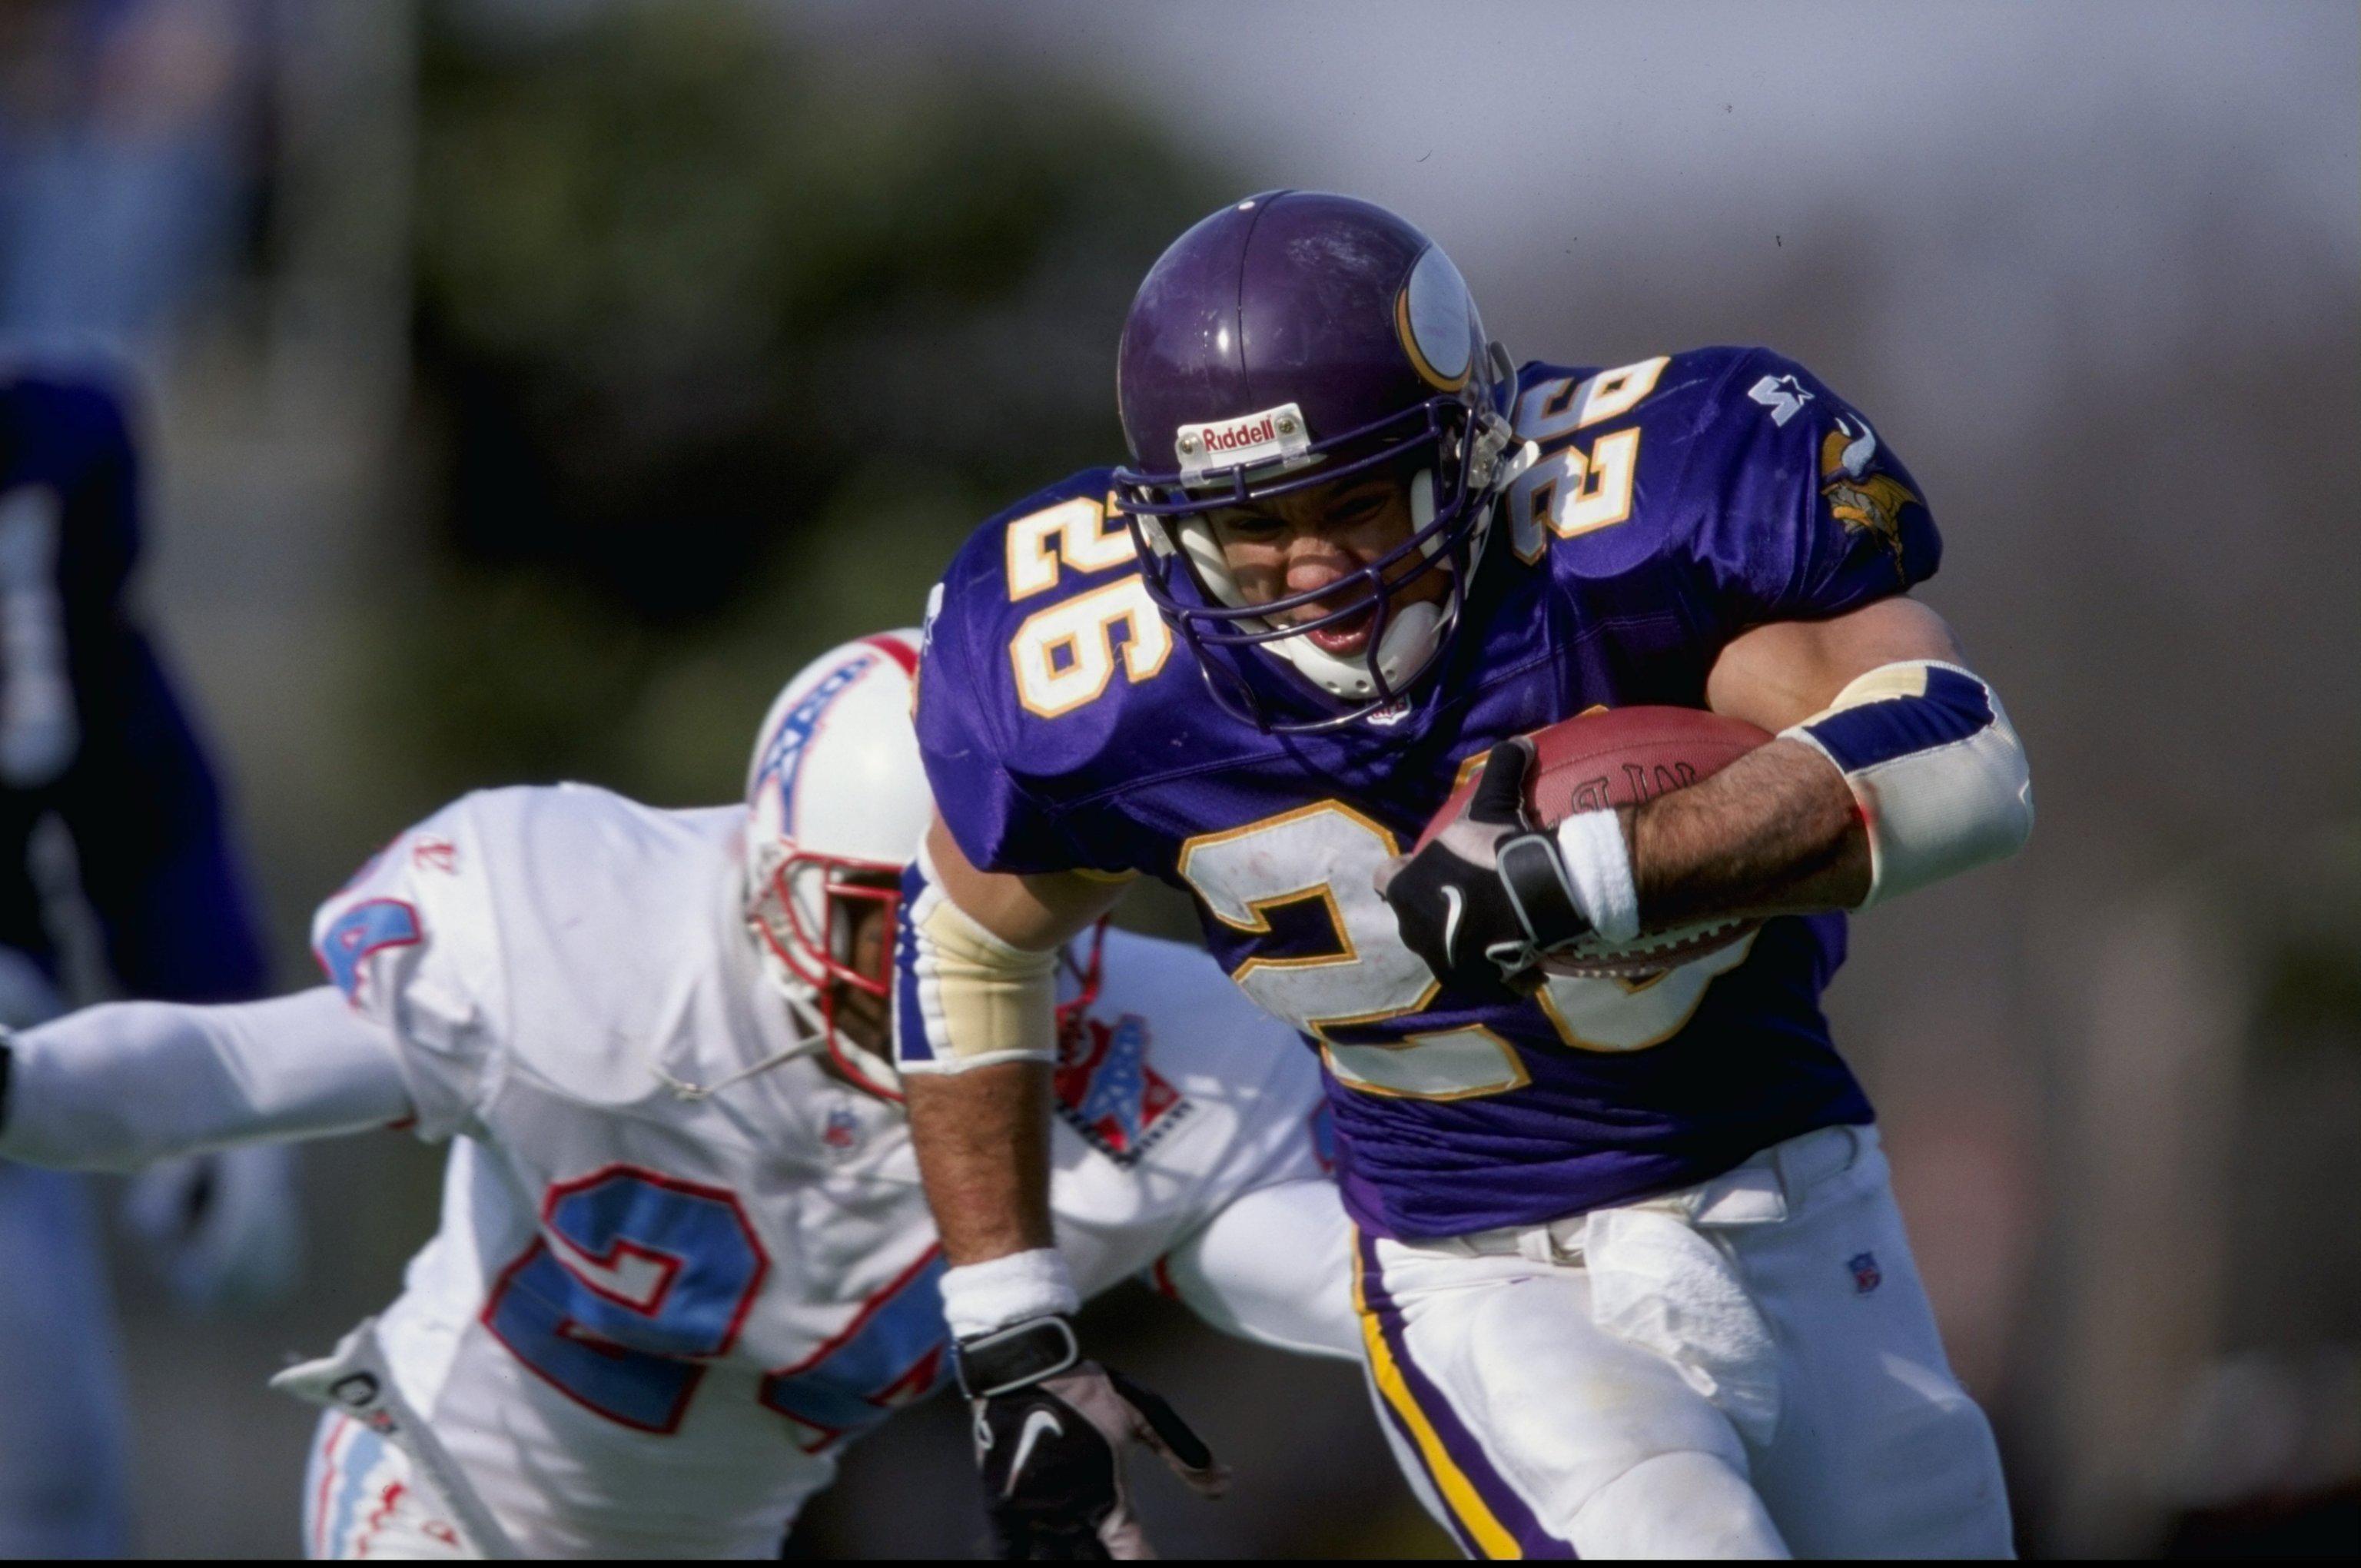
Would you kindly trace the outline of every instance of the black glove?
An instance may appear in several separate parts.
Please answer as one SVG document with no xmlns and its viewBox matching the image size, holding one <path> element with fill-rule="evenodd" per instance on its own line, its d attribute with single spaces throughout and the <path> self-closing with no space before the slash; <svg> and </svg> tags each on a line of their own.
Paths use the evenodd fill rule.
<svg viewBox="0 0 2361 1568">
<path fill-rule="evenodd" d="M 1121 1375 L 1080 1358 L 1071 1327 L 1061 1316 L 1036 1319 L 959 1343 L 957 1356 L 960 1382 L 973 1412 L 976 1451 L 998 1558 L 1016 1560 L 1143 1558 L 1154 1555 L 1130 1507 L 1122 1452 L 1134 1440 L 1150 1447 L 1201 1496 L 1219 1497 L 1229 1478 L 1208 1447 L 1161 1398 Z"/>
<path fill-rule="evenodd" d="M 1523 783 L 1534 757 L 1530 743 L 1518 739 L 1493 747 L 1463 816 L 1409 858 L 1393 861 L 1378 873 L 1378 891 L 1394 910 L 1402 939 L 1453 992 L 1489 1001 L 1510 1001 L 1532 993 L 1543 979 L 1538 965 L 1543 954 L 1587 936 L 1592 928 L 1576 904 L 1555 836 L 1528 824 L 1522 806 Z"/>
</svg>

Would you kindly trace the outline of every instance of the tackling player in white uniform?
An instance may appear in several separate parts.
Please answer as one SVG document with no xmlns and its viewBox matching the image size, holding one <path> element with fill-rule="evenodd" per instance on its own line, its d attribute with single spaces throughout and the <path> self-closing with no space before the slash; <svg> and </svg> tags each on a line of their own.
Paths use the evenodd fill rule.
<svg viewBox="0 0 2361 1568">
<path fill-rule="evenodd" d="M 951 1365 L 936 1281 L 943 1266 L 883 1043 L 895 882 L 930 811 L 908 716 L 915 638 L 895 634 L 845 645 L 791 682 L 762 729 L 745 808 L 657 811 L 589 787 L 518 788 L 469 795 L 396 839 L 315 916 L 314 945 L 335 984 L 268 1003 L 214 1008 L 128 1003 L 87 1010 L 8 1041 L 0 1155 L 38 1163 L 123 1169 L 188 1149 L 412 1123 L 420 1137 L 453 1142 L 440 1231 L 410 1265 L 401 1297 L 330 1356 L 278 1381 L 361 1415 L 324 1418 L 304 1496 L 305 1550 L 314 1556 L 627 1553 L 770 1555 L 850 1439 L 943 1383 Z M 1066 977 L 1066 1050 L 1053 1151 L 1059 1236 L 1086 1292 L 1146 1269 L 1215 1325 L 1279 1347 L 1356 1358 L 1346 1226 L 1319 1152 L 1319 1087 L 1307 1052 L 1239 994 L 1202 951 L 1114 932 Z M 1220 1474 L 1181 1429 L 1176 1469 L 1210 1488 Z"/>
</svg>

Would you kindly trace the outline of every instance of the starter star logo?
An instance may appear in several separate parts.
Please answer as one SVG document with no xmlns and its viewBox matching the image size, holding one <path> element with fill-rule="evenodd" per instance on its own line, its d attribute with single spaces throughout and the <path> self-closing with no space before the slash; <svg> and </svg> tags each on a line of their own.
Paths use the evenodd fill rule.
<svg viewBox="0 0 2361 1568">
<path fill-rule="evenodd" d="M 1832 514 L 1850 533 L 1865 532 L 1891 553 L 1898 580 L 1906 587 L 1909 582 L 1904 566 L 1900 516 L 1904 506 L 1924 506 L 1923 500 L 1901 482 L 1886 475 L 1869 472 L 1877 450 L 1877 437 L 1866 422 L 1839 418 L 1822 441 L 1820 452 L 1821 493 L 1829 502 Z"/>
<path fill-rule="evenodd" d="M 1112 1024 L 1088 1017 L 1069 1036 L 1064 1057 L 1054 1077 L 1059 1113 L 1093 1146 L 1118 1165 L 1127 1168 L 1187 1113 L 1191 1103 L 1148 1063 L 1149 1031 L 1144 1018 L 1126 1013 Z"/>
<path fill-rule="evenodd" d="M 1813 393 L 1802 385 L 1794 375 L 1773 376 L 1765 374 L 1750 389 L 1749 397 L 1770 411 L 1774 426 L 1783 427 L 1813 398 Z"/>
</svg>

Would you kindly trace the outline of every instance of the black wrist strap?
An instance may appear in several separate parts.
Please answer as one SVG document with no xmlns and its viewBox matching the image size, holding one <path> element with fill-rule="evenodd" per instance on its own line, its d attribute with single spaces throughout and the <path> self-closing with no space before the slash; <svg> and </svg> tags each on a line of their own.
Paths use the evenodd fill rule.
<svg viewBox="0 0 2361 1568">
<path fill-rule="evenodd" d="M 1576 905 L 1554 834 L 1531 830 L 1504 840 L 1495 852 L 1499 877 L 1535 950 L 1543 952 L 1583 937 L 1593 927 Z"/>
<path fill-rule="evenodd" d="M 10 1082 L 13 1064 L 13 1044 L 10 1030 L 0 1025 L 0 1131 L 5 1131 L 8 1120 Z"/>
<path fill-rule="evenodd" d="M 1071 1367 L 1081 1360 L 1078 1342 L 1071 1323 L 1061 1315 L 1032 1319 L 957 1342 L 954 1350 L 955 1367 L 961 1393 L 970 1399 L 988 1398 L 1035 1384 Z"/>
</svg>

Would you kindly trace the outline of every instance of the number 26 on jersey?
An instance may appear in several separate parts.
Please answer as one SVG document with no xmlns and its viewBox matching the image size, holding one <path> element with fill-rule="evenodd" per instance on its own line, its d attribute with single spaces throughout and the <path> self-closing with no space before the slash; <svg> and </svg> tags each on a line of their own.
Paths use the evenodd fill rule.
<svg viewBox="0 0 2361 1568">
<path fill-rule="evenodd" d="M 1040 718 L 1057 718 L 1103 696 L 1119 663 L 1127 681 L 1141 683 L 1159 674 L 1173 648 L 1171 636 L 1137 572 L 1037 611 L 1022 621 L 1008 648 L 1016 686 L 1022 706 Z M 1134 563 L 1136 557 L 1130 534 L 1100 500 L 1077 497 L 1016 521 L 1006 530 L 1006 578 L 1012 602 L 1020 602 L 1059 586 L 1065 570 L 1091 575 Z"/>
</svg>

